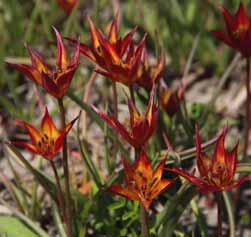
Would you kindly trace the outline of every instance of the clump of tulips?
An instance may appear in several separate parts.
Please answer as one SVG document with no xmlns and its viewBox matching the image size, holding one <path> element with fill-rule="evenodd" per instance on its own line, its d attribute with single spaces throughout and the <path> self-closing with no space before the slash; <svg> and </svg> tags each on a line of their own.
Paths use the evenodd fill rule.
<svg viewBox="0 0 251 237">
<path fill-rule="evenodd" d="M 37 85 L 43 88 L 43 92 L 46 93 L 57 101 L 60 120 L 61 124 L 60 129 L 55 125 L 47 108 L 42 119 L 40 130 L 25 121 L 18 121 L 19 125 L 27 131 L 31 141 L 23 141 L 17 140 L 11 141 L 6 145 L 20 155 L 15 147 L 23 148 L 34 154 L 39 155 L 48 161 L 52 168 L 57 188 L 55 201 L 57 204 L 67 237 L 79 236 L 75 227 L 75 219 L 76 207 L 73 202 L 73 197 L 74 192 L 71 187 L 70 178 L 69 160 L 67 136 L 76 122 L 81 123 L 80 114 L 70 122 L 66 121 L 66 107 L 64 101 L 67 95 L 76 71 L 79 67 L 83 67 L 80 62 L 80 54 L 95 65 L 95 72 L 110 80 L 113 94 L 113 113 L 110 114 L 99 109 L 97 104 L 88 106 L 88 110 L 103 121 L 116 135 L 114 141 L 115 151 L 124 140 L 132 150 L 131 155 L 126 157 L 121 150 L 121 157 L 119 161 L 123 166 L 123 177 L 108 184 L 102 184 L 98 187 L 103 192 L 108 192 L 138 202 L 140 206 L 141 237 L 151 237 L 148 217 L 149 213 L 153 214 L 151 208 L 153 201 L 169 189 L 173 188 L 180 178 L 188 183 L 195 185 L 202 194 L 216 193 L 218 206 L 218 237 L 222 237 L 222 192 L 234 188 L 251 179 L 247 176 L 236 178 L 236 170 L 238 162 L 238 142 L 230 152 L 225 149 L 225 139 L 228 129 L 226 125 L 215 140 L 213 156 L 209 156 L 204 152 L 197 126 L 192 127 L 195 137 L 196 169 L 191 173 L 179 167 L 168 167 L 168 160 L 165 156 L 153 165 L 150 158 L 148 147 L 149 140 L 153 137 L 157 129 L 159 121 L 159 115 L 161 108 L 171 118 L 180 112 L 185 105 L 185 85 L 181 84 L 174 90 L 168 87 L 162 79 L 165 63 L 165 52 L 161 51 L 160 55 L 155 64 L 150 62 L 149 55 L 145 42 L 147 38 L 146 34 L 136 43 L 133 36 L 138 32 L 136 27 L 122 37 L 119 34 L 118 13 L 111 23 L 107 34 L 96 27 L 94 22 L 88 16 L 91 44 L 82 43 L 77 39 L 69 36 L 63 38 L 57 29 L 53 27 L 55 33 L 57 50 L 56 64 L 52 66 L 45 60 L 37 50 L 27 46 L 31 64 L 23 64 L 6 62 L 8 66 L 20 72 Z M 249 142 L 250 120 L 250 100 L 251 96 L 250 87 L 251 25 L 243 5 L 241 3 L 238 11 L 234 17 L 224 7 L 220 7 L 226 24 L 226 31 L 212 31 L 213 35 L 234 49 L 240 52 L 247 62 L 247 93 L 245 129 L 245 143 L 243 151 L 243 160 L 247 160 L 247 149 Z M 129 121 L 126 125 L 119 118 L 118 100 L 123 97 L 127 98 Z M 137 93 L 139 88 L 144 91 L 145 113 L 139 110 Z M 57 1 L 68 14 L 73 8 L 77 1 Z M 57 156 L 62 156 L 63 178 L 59 174 L 54 161 Z M 92 163 L 86 161 L 87 169 L 91 170 L 92 177 L 97 177 Z M 124 96 L 118 93 L 118 83 L 124 87 Z M 71 59 L 66 49 L 66 42 L 72 52 Z M 176 153 L 168 146 L 170 153 Z M 109 175 L 114 175 L 114 169 Z M 109 236 L 108 232 L 103 236 Z"/>
</svg>

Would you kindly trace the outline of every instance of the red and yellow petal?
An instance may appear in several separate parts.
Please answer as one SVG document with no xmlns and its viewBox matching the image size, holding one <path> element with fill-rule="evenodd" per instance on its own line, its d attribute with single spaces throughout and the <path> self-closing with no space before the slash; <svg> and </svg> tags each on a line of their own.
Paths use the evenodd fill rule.
<svg viewBox="0 0 251 237">
<path fill-rule="evenodd" d="M 244 7 L 243 3 L 241 1 L 239 7 L 239 8 L 235 16 L 236 18 L 237 24 L 239 29 L 239 27 L 240 27 L 246 30 L 249 28 L 250 22 L 249 18 Z"/>
<path fill-rule="evenodd" d="M 153 171 L 148 157 L 144 149 L 142 149 L 138 155 L 133 166 L 134 173 L 137 174 L 141 174 L 144 178 L 145 176 L 146 180 L 151 180 L 153 175 Z"/>
<path fill-rule="evenodd" d="M 67 52 L 64 46 L 61 35 L 60 34 L 54 26 L 53 29 L 56 35 L 57 43 L 57 65 L 60 70 L 65 70 L 68 66 Z"/>
<path fill-rule="evenodd" d="M 20 141 L 12 141 L 11 144 L 24 148 L 28 150 L 32 153 L 37 154 L 39 154 L 39 151 L 35 145 L 33 144 L 28 143 Z"/>
<path fill-rule="evenodd" d="M 56 98 L 62 98 L 63 95 L 57 85 L 54 81 L 49 75 L 45 74 L 43 74 L 42 77 L 42 87 L 50 94 Z"/>
<path fill-rule="evenodd" d="M 31 125 L 25 122 L 22 122 L 22 126 L 26 129 L 29 134 L 29 136 L 30 136 L 33 143 L 36 144 L 41 140 L 42 136 L 42 134 L 35 128 Z"/>
<path fill-rule="evenodd" d="M 34 68 L 28 65 L 22 64 L 16 64 L 8 62 L 6 62 L 7 65 L 17 70 L 28 77 L 31 80 L 40 85 L 42 84 L 42 77 L 40 73 Z"/>
<path fill-rule="evenodd" d="M 117 42 L 118 38 L 118 21 L 119 13 L 117 13 L 113 20 L 111 24 L 110 29 L 108 36 L 109 41 L 111 44 L 115 44 Z"/>
<path fill-rule="evenodd" d="M 234 177 L 236 170 L 237 158 L 238 146 L 238 142 L 231 152 L 226 152 L 225 157 L 226 155 L 226 166 L 228 173 L 229 180 L 230 180 Z"/>
<path fill-rule="evenodd" d="M 219 166 L 217 165 L 225 166 L 226 164 L 225 151 L 225 147 L 224 142 L 225 144 L 225 138 L 227 131 L 227 127 L 224 127 L 221 133 L 216 142 L 214 150 L 213 161 L 213 166 Z"/>
<path fill-rule="evenodd" d="M 177 168 L 171 168 L 173 169 L 169 169 L 169 171 L 173 172 L 183 177 L 187 180 L 194 184 L 195 185 L 200 189 L 202 189 L 202 190 L 207 188 L 208 186 L 208 185 L 205 181 L 190 174 L 186 172 L 181 169 Z"/>
<path fill-rule="evenodd" d="M 154 105 L 154 97 L 156 89 L 155 84 L 152 88 L 152 90 L 150 96 L 150 97 L 147 108 L 145 115 L 145 116 L 147 120 L 149 125 L 152 123 L 153 119 L 153 117 L 154 113 L 158 113 L 158 107 Z"/>
<path fill-rule="evenodd" d="M 152 199 L 156 198 L 159 194 L 163 192 L 168 188 L 174 183 L 175 179 L 170 180 L 168 179 L 163 179 L 160 181 L 154 186 L 153 187 L 151 191 L 151 195 Z"/>
<path fill-rule="evenodd" d="M 155 170 L 153 174 L 152 180 L 153 179 L 155 183 L 157 183 L 161 180 L 165 164 L 166 160 L 167 159 L 162 159 L 164 160 L 161 160 L 159 164 Z"/>
<path fill-rule="evenodd" d="M 135 142 L 130 135 L 130 134 L 125 128 L 118 120 L 111 116 L 109 116 L 104 113 L 100 111 L 94 106 L 92 106 L 92 109 L 97 113 L 99 117 L 103 120 L 110 126 L 114 129 L 127 141 L 132 145 L 136 144 L 135 143 Z"/>
<path fill-rule="evenodd" d="M 49 66 L 45 61 L 38 51 L 27 46 L 28 51 L 31 59 L 33 69 L 34 67 L 38 72 L 43 73 L 41 72 L 46 73 L 50 73 L 51 70 Z"/>
<path fill-rule="evenodd" d="M 125 159 L 127 158 L 122 157 L 122 161 L 124 169 L 124 173 L 127 184 L 129 185 L 130 182 L 133 178 L 134 172 L 131 166 L 127 160 Z"/>
<path fill-rule="evenodd" d="M 87 19 L 89 23 L 91 36 L 92 40 L 92 44 L 94 48 L 98 50 L 99 48 L 100 50 L 100 41 L 101 35 L 100 33 L 92 21 L 90 17 L 87 17 Z"/>
<path fill-rule="evenodd" d="M 79 118 L 80 115 L 79 115 L 70 122 L 66 125 L 63 131 L 65 134 L 68 134 L 74 124 Z"/>
<path fill-rule="evenodd" d="M 54 139 L 58 137 L 59 136 L 59 132 L 56 127 L 50 115 L 49 115 L 47 107 L 46 106 L 44 116 L 41 123 L 41 129 L 44 135 L 45 133 L 49 138 L 53 138 Z"/>
<path fill-rule="evenodd" d="M 106 190 L 108 191 L 116 194 L 127 198 L 131 200 L 138 201 L 140 201 L 139 198 L 138 194 L 134 191 L 133 190 L 128 188 L 124 188 L 123 186 L 119 184 L 114 184 L 116 185 L 113 185 Z"/>
</svg>

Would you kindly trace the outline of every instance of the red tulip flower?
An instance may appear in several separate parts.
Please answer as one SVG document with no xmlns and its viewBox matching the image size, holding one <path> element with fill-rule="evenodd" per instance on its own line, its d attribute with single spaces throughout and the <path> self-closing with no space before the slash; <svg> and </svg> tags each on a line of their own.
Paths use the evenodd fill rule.
<svg viewBox="0 0 251 237">
<path fill-rule="evenodd" d="M 85 44 L 80 44 L 80 52 L 86 56 L 92 61 L 100 67 L 96 71 L 104 76 L 109 78 L 114 81 L 119 82 L 128 86 L 132 85 L 137 79 L 136 75 L 140 64 L 144 47 L 145 35 L 137 46 L 133 42 L 133 36 L 135 32 L 135 28 L 126 34 L 124 38 L 118 37 L 118 21 L 116 16 L 111 24 L 108 36 L 104 34 L 98 29 L 96 27 L 90 18 L 88 18 L 92 43 L 90 47 Z M 69 39 L 72 43 L 76 43 L 77 41 L 73 39 Z"/>
<path fill-rule="evenodd" d="M 245 176 L 242 177 L 237 180 L 234 180 L 234 176 L 236 172 L 237 152 L 238 144 L 229 152 L 225 150 L 224 145 L 225 137 L 227 132 L 227 128 L 224 128 L 217 140 L 216 143 L 213 156 L 213 159 L 210 159 L 208 155 L 201 151 L 201 143 L 199 135 L 199 131 L 196 127 L 196 150 L 197 166 L 201 177 L 197 177 L 182 170 L 183 169 L 176 168 L 170 169 L 174 172 L 182 176 L 189 181 L 198 187 L 200 191 L 205 192 L 219 192 L 228 190 L 233 188 L 239 185 L 245 181 L 249 180 L 249 178 Z"/>
<path fill-rule="evenodd" d="M 160 100 L 160 104 L 167 114 L 171 117 L 175 115 L 180 109 L 181 104 L 184 99 L 184 95 L 185 91 L 184 86 L 180 86 L 177 90 L 172 91 L 172 90 L 168 88 L 164 88 L 163 85 L 161 88 L 159 102 Z"/>
<path fill-rule="evenodd" d="M 57 55 L 56 68 L 52 69 L 45 61 L 41 55 L 35 50 L 27 46 L 29 52 L 32 64 L 31 65 L 21 64 L 15 64 L 7 62 L 8 65 L 16 69 L 27 76 L 28 78 L 44 88 L 48 93 L 57 98 L 62 98 L 66 93 L 70 86 L 71 81 L 78 66 L 79 62 L 79 44 L 76 44 L 73 57 L 71 61 L 68 60 L 67 53 L 62 40 L 61 36 L 57 30 L 53 28 L 55 32 L 57 40 Z"/>
<path fill-rule="evenodd" d="M 60 131 L 56 128 L 54 123 L 48 112 L 47 108 L 46 107 L 44 116 L 41 123 L 41 130 L 38 130 L 31 125 L 25 122 L 20 122 L 20 125 L 26 129 L 31 139 L 31 143 L 29 143 L 21 141 L 13 141 L 12 144 L 17 145 L 26 149 L 35 154 L 38 154 L 42 156 L 47 160 L 51 160 L 59 153 L 62 146 L 64 137 L 66 136 L 72 127 L 74 123 L 78 118 L 79 117 L 76 118 L 66 125 L 64 129 Z"/>
<path fill-rule="evenodd" d="M 138 85 L 143 87 L 144 88 L 148 91 L 152 91 L 151 90 L 153 86 L 162 76 L 165 64 L 165 60 L 164 53 L 162 52 L 158 61 L 155 65 L 151 65 L 150 62 L 148 54 L 146 48 L 143 53 L 143 58 L 141 63 L 138 69 L 137 74 L 137 80 L 136 80 Z"/>
<path fill-rule="evenodd" d="M 65 12 L 69 14 L 73 9 L 76 4 L 78 0 L 57 0 L 57 1 L 59 5 Z"/>
<path fill-rule="evenodd" d="M 158 107 L 154 103 L 154 94 L 155 90 L 153 87 L 150 97 L 149 101 L 145 115 L 141 115 L 134 104 L 131 99 L 128 99 L 128 104 L 130 115 L 130 126 L 131 128 L 129 132 L 115 117 L 106 115 L 106 114 L 100 111 L 94 106 L 92 107 L 100 117 L 102 119 L 110 125 L 114 129 L 129 143 L 135 148 L 139 148 L 145 145 L 154 132 L 157 120 L 158 112 Z"/>
<path fill-rule="evenodd" d="M 225 21 L 226 28 L 226 32 L 221 30 L 214 31 L 212 32 L 214 36 L 225 43 L 229 46 L 235 49 L 240 52 L 245 57 L 250 57 L 251 55 L 251 22 L 242 3 L 241 2 L 239 8 L 237 12 L 233 17 L 226 8 L 222 7 L 221 6 L 221 11 Z"/>
<path fill-rule="evenodd" d="M 137 157 L 135 163 L 131 166 L 126 159 L 123 159 L 123 163 L 126 183 L 126 185 L 116 184 L 111 186 L 107 191 L 111 192 L 124 197 L 128 198 L 128 199 L 140 202 L 144 207 L 147 210 L 150 206 L 152 202 L 159 194 L 163 192 L 173 184 L 174 180 L 168 179 L 162 179 L 162 176 L 165 164 L 165 159 L 161 161 L 155 170 L 152 169 L 150 162 L 144 150 L 142 150 Z"/>
</svg>

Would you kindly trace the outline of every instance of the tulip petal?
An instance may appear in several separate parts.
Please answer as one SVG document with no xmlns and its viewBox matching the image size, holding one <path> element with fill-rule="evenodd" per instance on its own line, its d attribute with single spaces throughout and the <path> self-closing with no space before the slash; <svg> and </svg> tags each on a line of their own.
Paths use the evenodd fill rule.
<svg viewBox="0 0 251 237">
<path fill-rule="evenodd" d="M 100 48 L 100 39 L 102 38 L 101 34 L 96 27 L 89 16 L 88 15 L 87 19 L 89 23 L 91 36 L 92 40 L 93 47 L 97 50 L 101 49 Z"/>
<path fill-rule="evenodd" d="M 54 139 L 58 137 L 59 135 L 59 133 L 50 115 L 49 115 L 47 107 L 45 109 L 45 113 L 43 119 L 42 118 L 41 128 L 42 132 L 48 136 L 50 138 L 54 138 Z"/>
<path fill-rule="evenodd" d="M 61 94 L 59 89 L 56 83 L 54 82 L 52 78 L 50 78 L 47 74 L 43 74 L 42 77 L 43 78 L 42 83 L 43 88 L 50 94 L 55 97 L 57 98 L 61 98 L 62 96 L 62 94 Z"/>
<path fill-rule="evenodd" d="M 217 140 L 215 145 L 213 159 L 213 166 L 215 167 L 220 165 L 221 166 L 225 166 L 226 164 L 225 149 L 224 142 L 225 144 L 225 139 L 227 131 L 227 126 L 225 126 L 222 131 Z"/>
<path fill-rule="evenodd" d="M 151 194 L 152 199 L 155 199 L 159 194 L 163 192 L 168 188 L 174 183 L 175 179 L 170 180 L 168 179 L 163 179 L 157 183 L 156 184 L 156 185 L 152 187 Z"/>
<path fill-rule="evenodd" d="M 131 138 L 130 134 L 120 122 L 116 120 L 116 118 L 109 116 L 104 113 L 100 111 L 94 106 L 92 106 L 92 108 L 99 116 L 102 120 L 103 120 L 114 129 L 126 140 L 132 145 L 136 142 Z"/>
<path fill-rule="evenodd" d="M 38 154 L 39 154 L 39 152 L 36 147 L 35 145 L 28 143 L 20 141 L 11 141 L 11 144 L 19 146 L 24 148 L 28 150 L 33 153 Z"/>
<path fill-rule="evenodd" d="M 237 21 L 237 25 L 248 29 L 249 25 L 250 25 L 250 21 L 248 16 L 247 15 L 246 11 L 242 2 L 240 2 L 239 8 L 235 16 Z"/>
<path fill-rule="evenodd" d="M 41 74 L 34 68 L 28 65 L 22 64 L 15 64 L 7 62 L 6 63 L 7 65 L 15 69 L 24 74 L 31 80 L 40 85 L 42 84 Z"/>
<path fill-rule="evenodd" d="M 123 186 L 119 184 L 115 184 L 113 185 L 106 190 L 108 191 L 116 194 L 127 198 L 135 201 L 140 201 L 140 200 L 136 192 L 128 188 L 121 187 Z"/>
<path fill-rule="evenodd" d="M 227 167 L 229 180 L 231 180 L 233 178 L 236 171 L 237 158 L 238 146 L 238 142 L 231 152 L 226 152 L 226 165 Z"/>
<path fill-rule="evenodd" d="M 233 31 L 234 32 L 236 30 L 236 26 L 235 19 L 233 17 L 225 7 L 221 6 L 220 9 L 224 18 L 226 26 L 227 29 L 229 34 L 231 35 Z"/>
<path fill-rule="evenodd" d="M 211 32 L 215 37 L 221 41 L 222 41 L 229 46 L 233 48 L 236 48 L 236 46 L 234 42 L 233 40 L 232 42 L 232 39 L 222 31 L 221 30 L 217 30 L 215 31 L 211 31 Z"/>
<path fill-rule="evenodd" d="M 243 183 L 248 181 L 251 182 L 251 178 L 247 176 L 243 176 L 241 177 L 237 180 L 232 183 L 226 187 L 224 187 L 224 191 L 226 191 L 234 188 L 242 184 Z"/>
<path fill-rule="evenodd" d="M 117 13 L 113 20 L 111 24 L 110 29 L 108 36 L 109 42 L 113 44 L 115 44 L 117 42 L 118 38 L 118 19 L 119 13 Z"/>
<path fill-rule="evenodd" d="M 202 190 L 207 189 L 208 185 L 205 181 L 190 174 L 186 172 L 181 169 L 177 168 L 173 168 L 171 169 L 167 169 L 170 171 L 179 175 L 183 177 L 195 185 L 199 187 L 198 188 Z"/>
<path fill-rule="evenodd" d="M 50 72 L 50 68 L 48 64 L 45 61 L 38 51 L 27 46 L 28 51 L 31 59 L 32 65 L 33 68 L 37 70 L 39 71 L 37 72 L 43 73 L 41 72 L 48 73 Z"/>
<path fill-rule="evenodd" d="M 25 122 L 22 122 L 21 125 L 26 129 L 29 134 L 29 136 L 30 136 L 33 143 L 36 144 L 40 141 L 42 137 L 40 132 L 35 128 L 29 124 Z"/>
<path fill-rule="evenodd" d="M 53 29 L 56 35 L 57 43 L 57 64 L 58 68 L 62 70 L 66 69 L 68 65 L 67 52 L 64 46 L 61 35 L 60 34 L 54 26 Z"/>
</svg>

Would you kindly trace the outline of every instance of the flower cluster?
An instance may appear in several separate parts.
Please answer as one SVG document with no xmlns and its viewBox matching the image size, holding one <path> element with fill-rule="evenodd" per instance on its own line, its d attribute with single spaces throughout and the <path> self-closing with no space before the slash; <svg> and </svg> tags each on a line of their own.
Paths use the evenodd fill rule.
<svg viewBox="0 0 251 237">
<path fill-rule="evenodd" d="M 32 64 L 17 64 L 6 62 L 9 66 L 17 70 L 41 87 L 51 96 L 57 100 L 61 114 L 61 129 L 57 129 L 46 107 L 40 130 L 23 121 L 18 123 L 28 132 L 31 142 L 21 141 L 12 141 L 13 144 L 24 148 L 35 154 L 40 155 L 51 162 L 60 152 L 63 147 L 64 175 L 68 178 L 67 161 L 67 136 L 77 118 L 66 124 L 63 100 L 69 89 L 73 78 L 79 65 L 80 53 L 94 63 L 96 72 L 112 80 L 114 84 L 118 82 L 130 88 L 131 95 L 127 99 L 129 119 L 129 128 L 120 122 L 117 115 L 108 115 L 92 105 L 93 111 L 128 143 L 133 147 L 136 155 L 132 165 L 127 159 L 122 158 L 125 180 L 125 184 L 113 184 L 106 190 L 116 194 L 141 203 L 145 210 L 149 209 L 154 199 L 172 185 L 176 180 L 162 177 L 165 170 L 178 174 L 197 186 L 201 192 L 221 192 L 234 188 L 250 178 L 244 177 L 235 180 L 238 144 L 229 152 L 225 150 L 224 143 L 228 128 L 224 128 L 217 139 L 212 159 L 202 151 L 198 127 L 196 130 L 196 157 L 199 176 L 187 172 L 179 168 L 165 169 L 165 163 L 166 159 L 162 159 L 154 170 L 147 154 L 147 146 L 156 129 L 160 107 L 156 100 L 171 118 L 178 112 L 185 98 L 185 88 L 181 85 L 177 90 L 173 91 L 162 84 L 158 85 L 164 71 L 165 63 L 165 56 L 163 51 L 154 65 L 150 63 L 150 58 L 145 45 L 146 33 L 137 44 L 133 38 L 138 28 L 131 29 L 124 37 L 120 37 L 118 31 L 118 14 L 110 24 L 109 31 L 107 35 L 95 26 L 92 20 L 88 17 L 90 29 L 91 45 L 84 44 L 73 38 L 66 38 L 73 47 L 72 58 L 70 59 L 60 33 L 54 28 L 56 39 L 57 51 L 56 64 L 53 68 L 35 49 L 27 46 Z M 244 57 L 251 57 L 251 46 L 250 21 L 245 12 L 242 3 L 237 13 L 233 18 L 225 8 L 221 8 L 226 24 L 227 32 L 219 31 L 213 31 L 214 35 L 233 48 L 241 52 Z M 133 89 L 135 85 L 144 88 L 148 98 L 145 114 L 140 113 L 136 105 Z M 69 13 L 78 1 L 58 1 L 64 10 Z M 68 203 L 63 201 L 62 213 L 66 213 L 66 220 L 69 221 L 67 211 L 72 210 L 64 207 Z M 70 187 L 68 187 L 68 195 L 70 192 Z"/>
</svg>

